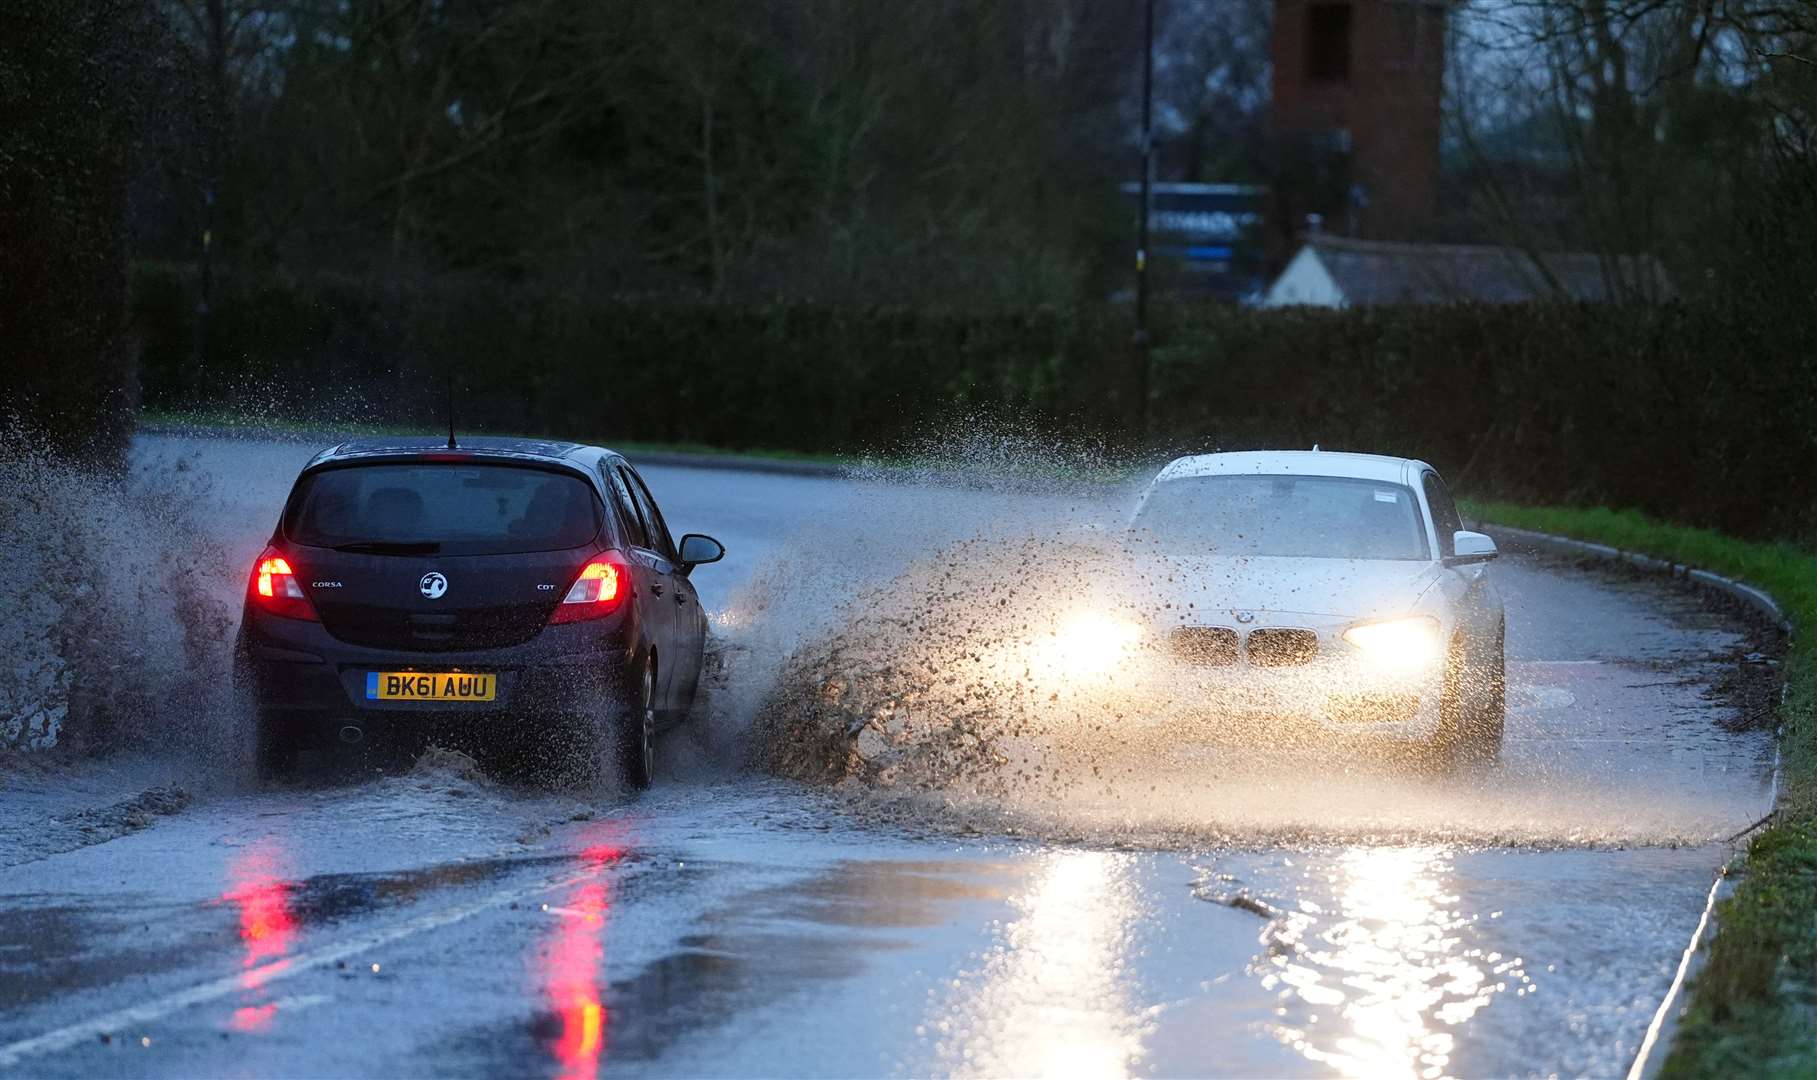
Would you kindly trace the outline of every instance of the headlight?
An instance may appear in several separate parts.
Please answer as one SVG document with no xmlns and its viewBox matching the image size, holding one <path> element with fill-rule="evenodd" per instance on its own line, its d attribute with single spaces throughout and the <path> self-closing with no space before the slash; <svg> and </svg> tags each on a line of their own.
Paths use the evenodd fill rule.
<svg viewBox="0 0 1817 1080">
<path fill-rule="evenodd" d="M 1443 653 L 1438 621 L 1430 616 L 1416 616 L 1356 626 L 1344 631 L 1343 638 L 1363 652 L 1370 662 L 1392 669 L 1411 671 L 1430 666 Z"/>
<path fill-rule="evenodd" d="M 1134 649 L 1144 633 L 1139 624 L 1123 619 L 1096 613 L 1078 613 L 1064 619 L 1056 628 L 1048 658 L 1063 676 L 1094 676 L 1108 673 L 1121 663 Z"/>
</svg>

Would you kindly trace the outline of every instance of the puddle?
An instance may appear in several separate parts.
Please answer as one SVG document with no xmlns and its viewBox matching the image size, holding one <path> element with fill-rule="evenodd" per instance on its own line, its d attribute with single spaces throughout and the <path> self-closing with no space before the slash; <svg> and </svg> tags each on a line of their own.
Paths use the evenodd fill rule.
<svg viewBox="0 0 1817 1080">
<path fill-rule="evenodd" d="M 548 922 L 529 961 L 538 1007 L 520 1024 L 488 1028 L 450 1041 L 448 1062 L 469 1065 L 476 1056 L 496 1070 L 522 1071 L 524 1061 L 543 1060 L 562 1078 L 591 1078 L 611 1065 L 653 1061 L 695 1036 L 816 986 L 861 977 L 873 956 L 913 946 L 904 933 L 935 927 L 954 917 L 956 904 L 1000 901 L 1022 870 L 994 863 L 844 862 L 800 881 L 748 891 L 703 913 L 666 953 L 616 977 L 607 977 L 617 888 L 631 889 L 642 903 L 644 878 L 586 880 L 549 901 Z M 710 875 L 716 871 L 690 864 L 686 871 Z"/>
<path fill-rule="evenodd" d="M 8 897 L 5 919 L 0 919 L 0 1016 L 83 989 L 113 985 L 148 972 L 170 968 L 216 946 L 227 931 L 222 919 L 205 917 L 174 932 L 170 928 L 191 913 L 188 909 L 163 906 L 131 907 L 107 905 L 36 904 L 40 897 Z"/>
</svg>

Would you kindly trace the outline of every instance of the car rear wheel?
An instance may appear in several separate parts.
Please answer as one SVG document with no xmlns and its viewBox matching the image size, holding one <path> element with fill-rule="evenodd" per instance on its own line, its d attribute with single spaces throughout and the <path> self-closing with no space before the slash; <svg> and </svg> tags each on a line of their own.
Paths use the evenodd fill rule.
<svg viewBox="0 0 1817 1080">
<path fill-rule="evenodd" d="M 618 725 L 617 740 L 620 773 L 629 789 L 640 790 L 650 786 L 655 764 L 656 716 L 654 694 L 655 674 L 653 661 L 646 657 L 630 708 L 625 709 Z"/>
</svg>

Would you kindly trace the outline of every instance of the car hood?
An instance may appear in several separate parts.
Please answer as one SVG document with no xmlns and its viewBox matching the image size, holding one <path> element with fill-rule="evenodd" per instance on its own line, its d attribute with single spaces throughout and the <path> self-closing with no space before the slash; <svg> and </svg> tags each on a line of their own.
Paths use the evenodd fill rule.
<svg viewBox="0 0 1817 1080">
<path fill-rule="evenodd" d="M 1429 561 L 1270 557 L 1150 556 L 1131 560 L 1132 584 L 1137 607 L 1170 622 L 1179 621 L 1183 609 L 1191 614 L 1187 620 L 1203 624 L 1227 624 L 1235 621 L 1234 612 L 1314 615 L 1345 619 L 1381 618 L 1407 614 L 1438 577 L 1439 565 Z"/>
</svg>

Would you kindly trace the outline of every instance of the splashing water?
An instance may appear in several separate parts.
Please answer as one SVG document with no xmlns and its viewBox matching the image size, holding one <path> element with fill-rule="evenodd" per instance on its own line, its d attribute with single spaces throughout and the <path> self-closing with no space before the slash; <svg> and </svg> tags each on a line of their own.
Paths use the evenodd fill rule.
<svg viewBox="0 0 1817 1080">
<path fill-rule="evenodd" d="M 94 754 L 123 748 L 180 747 L 217 754 L 233 732 L 227 645 L 236 590 L 226 579 L 229 562 L 221 547 L 200 529 L 191 511 L 207 497 L 206 480 L 179 468 L 133 478 L 60 464 L 13 427 L 0 433 L 0 651 L 9 660 L 0 666 L 0 749 L 68 749 Z"/>
<path fill-rule="evenodd" d="M 754 578 L 716 624 L 721 662 L 717 723 L 747 733 L 745 751 L 762 769 L 838 790 L 860 812 L 908 826 L 1149 847 L 1346 843 L 1556 847 L 1699 844 L 1724 834 L 1736 819 L 1732 792 L 1661 789 L 1659 777 L 1623 770 L 1593 753 L 1558 759 L 1516 749 L 1497 765 L 1451 771 L 1404 744 L 1371 744 L 1278 725 L 1265 716 L 1209 716 L 1193 705 L 1207 694 L 1192 672 L 1156 662 L 1155 647 L 1124 637 L 1125 628 L 1162 607 L 1176 577 L 1194 570 L 1151 553 L 1134 559 L 1117 535 L 1127 509 L 1128 487 L 1055 482 L 1054 470 L 996 469 L 999 463 L 1065 459 L 1063 452 L 1007 449 L 992 441 L 976 453 L 959 450 L 907 474 L 871 470 L 842 505 L 809 527 L 811 536 Z M 1558 704 L 1514 669 L 1508 690 L 1515 709 Z M 1114 472 L 1102 456 L 1086 457 L 1100 477 Z"/>
</svg>

